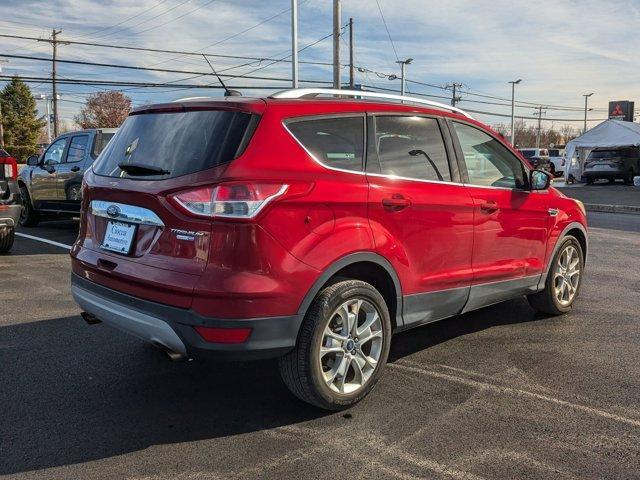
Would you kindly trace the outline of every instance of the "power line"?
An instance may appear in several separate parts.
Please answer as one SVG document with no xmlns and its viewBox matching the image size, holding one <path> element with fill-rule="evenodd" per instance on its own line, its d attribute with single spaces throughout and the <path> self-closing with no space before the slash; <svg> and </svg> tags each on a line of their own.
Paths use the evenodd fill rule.
<svg viewBox="0 0 640 480">
<path fill-rule="evenodd" d="M 127 18 L 113 25 L 106 27 L 101 28 L 92 32 L 87 33 L 82 35 L 76 38 L 84 38 L 88 37 L 93 36 L 97 33 L 103 32 L 117 27 L 150 11 L 153 10 L 166 2 L 168 0 L 161 0 L 151 7 L 143 10 L 137 14 Z"/>
<path fill-rule="evenodd" d="M 136 33 L 139 34 L 144 33 L 151 30 L 161 27 L 178 20 L 199 10 L 219 0 L 210 0 L 204 4 L 197 7 L 175 18 L 169 20 L 160 24 L 144 29 Z"/>
<path fill-rule="evenodd" d="M 163 12 L 148 19 L 143 20 L 133 25 L 128 26 L 124 28 L 117 29 L 116 31 L 107 34 L 97 35 L 96 38 L 105 38 L 110 36 L 128 30 L 126 29 L 131 29 L 143 24 L 147 23 L 159 17 L 163 16 L 185 4 L 193 0 L 185 0 L 177 4 Z"/>
<path fill-rule="evenodd" d="M 71 45 L 78 45 L 91 46 L 103 48 L 121 49 L 128 50 L 184 55 L 201 57 L 203 53 L 201 52 L 171 50 L 150 48 L 131 46 L 79 41 L 69 40 L 64 41 Z M 233 55 L 209 53 L 205 53 L 208 57 L 212 57 L 244 60 L 265 61 L 288 62 L 288 60 L 276 59 L 268 57 L 246 56 Z M 50 42 L 49 39 L 43 38 L 4 34 L 0 34 L 1 38 L 12 38 L 39 41 L 42 42 Z M 323 65 L 327 66 L 332 64 L 328 62 L 314 62 L 306 61 L 301 63 L 319 65 Z"/>
<path fill-rule="evenodd" d="M 399 61 L 399 57 L 397 52 L 393 41 L 388 27 L 383 13 L 380 5 L 379 0 L 375 0 L 381 17 L 386 31 L 393 50 L 395 55 L 396 61 Z"/>
<path fill-rule="evenodd" d="M 193 74 L 200 76 L 212 75 L 212 72 L 195 71 L 168 69 L 154 68 L 131 65 L 112 64 L 106 63 L 91 62 L 76 60 L 68 60 L 56 59 L 57 63 L 62 63 L 78 65 L 83 65 L 125 69 L 170 73 Z M 241 78 L 257 80 L 278 81 L 286 81 L 291 79 L 275 77 L 251 76 L 247 74 L 238 75 L 230 74 L 222 74 L 221 76 L 232 78 Z M 14 58 L 41 61 L 51 62 L 50 58 L 39 57 L 23 55 L 0 54 L 0 57 L 9 58 Z M 316 80 L 300 80 L 306 83 L 331 84 L 331 82 Z M 256 68 L 254 71 L 260 70 Z"/>
</svg>

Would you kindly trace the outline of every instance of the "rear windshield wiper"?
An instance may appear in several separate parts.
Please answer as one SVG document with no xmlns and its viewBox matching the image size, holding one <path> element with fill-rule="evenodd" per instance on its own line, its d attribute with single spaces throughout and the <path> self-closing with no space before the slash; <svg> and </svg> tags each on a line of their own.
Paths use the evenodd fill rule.
<svg viewBox="0 0 640 480">
<path fill-rule="evenodd" d="M 171 173 L 167 170 L 163 169 L 160 167 L 138 163 L 123 163 L 118 163 L 118 167 L 125 172 L 130 175 L 138 175 L 142 176 L 147 175 L 166 175 Z"/>
</svg>

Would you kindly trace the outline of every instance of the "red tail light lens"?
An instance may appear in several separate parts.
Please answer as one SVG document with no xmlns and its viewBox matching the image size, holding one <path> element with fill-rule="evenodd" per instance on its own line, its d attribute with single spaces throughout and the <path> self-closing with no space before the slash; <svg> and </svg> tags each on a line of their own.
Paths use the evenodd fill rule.
<svg viewBox="0 0 640 480">
<path fill-rule="evenodd" d="M 4 178 L 8 180 L 17 180 L 17 176 L 18 172 L 16 160 L 12 157 L 0 157 L 0 163 L 3 167 L 4 173 Z"/>
<path fill-rule="evenodd" d="M 215 186 L 202 187 L 178 193 L 168 197 L 172 202 L 188 214 L 202 217 L 240 219 L 250 219 L 255 217 L 268 203 L 281 196 L 287 191 L 289 185 L 272 183 L 226 183 Z"/>
<path fill-rule="evenodd" d="M 209 327 L 197 326 L 193 328 L 205 341 L 213 343 L 235 344 L 244 343 L 250 336 L 252 329 L 250 328 L 225 328 Z"/>
</svg>

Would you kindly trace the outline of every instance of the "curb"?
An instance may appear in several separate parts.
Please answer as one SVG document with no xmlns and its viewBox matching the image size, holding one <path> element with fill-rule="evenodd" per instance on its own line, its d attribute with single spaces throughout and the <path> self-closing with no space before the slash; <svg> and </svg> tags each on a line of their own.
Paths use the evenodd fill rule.
<svg viewBox="0 0 640 480">
<path fill-rule="evenodd" d="M 590 212 L 616 213 L 635 214 L 640 214 L 640 206 L 620 205 L 593 204 L 592 204 L 585 204 L 586 210 Z"/>
</svg>

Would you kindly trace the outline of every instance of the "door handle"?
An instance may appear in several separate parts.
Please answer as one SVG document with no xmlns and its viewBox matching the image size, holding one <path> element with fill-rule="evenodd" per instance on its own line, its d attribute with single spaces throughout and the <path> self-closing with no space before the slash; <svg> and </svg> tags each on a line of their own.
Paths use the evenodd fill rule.
<svg viewBox="0 0 640 480">
<path fill-rule="evenodd" d="M 499 209 L 498 204 L 494 201 L 490 200 L 480 205 L 480 208 L 482 212 L 487 213 L 492 213 L 498 210 Z"/>
<path fill-rule="evenodd" d="M 75 172 L 80 171 L 80 167 L 76 166 L 72 167 L 70 170 L 71 172 Z"/>
<path fill-rule="evenodd" d="M 393 194 L 391 198 L 382 198 L 382 204 L 385 209 L 392 211 L 399 211 L 404 209 L 411 205 L 411 201 L 400 194 Z"/>
</svg>

